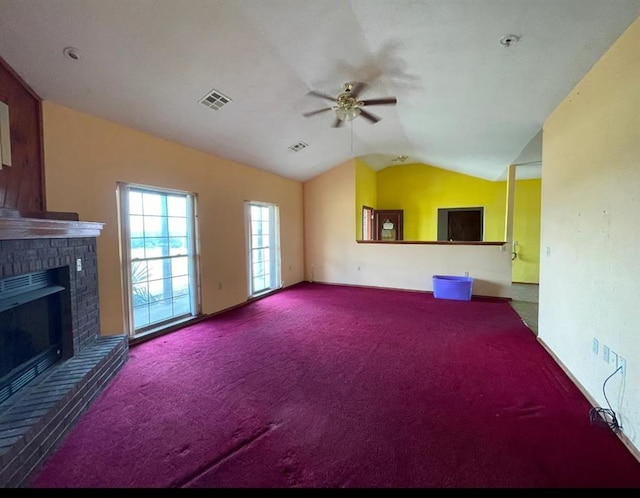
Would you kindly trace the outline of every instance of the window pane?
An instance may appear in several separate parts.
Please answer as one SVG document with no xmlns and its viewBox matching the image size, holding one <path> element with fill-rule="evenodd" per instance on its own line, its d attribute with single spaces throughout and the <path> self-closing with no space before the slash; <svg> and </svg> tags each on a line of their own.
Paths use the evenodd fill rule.
<svg viewBox="0 0 640 498">
<path fill-rule="evenodd" d="M 187 219 L 185 218 L 170 217 L 168 220 L 168 235 L 173 236 L 187 236 Z"/>
<path fill-rule="evenodd" d="M 148 279 L 148 267 L 146 261 L 134 261 L 131 265 L 131 280 L 133 284 L 145 282 L 145 284 Z"/>
<path fill-rule="evenodd" d="M 262 276 L 258 276 L 253 279 L 254 283 L 254 292 L 259 292 L 264 290 L 268 288 L 267 280 L 266 277 Z"/>
<path fill-rule="evenodd" d="M 145 306 L 140 306 L 134 307 L 133 313 L 134 317 L 134 327 L 137 328 L 143 327 L 149 324 L 149 310 L 147 305 L 143 305 Z"/>
<path fill-rule="evenodd" d="M 167 215 L 172 216 L 187 217 L 187 211 L 186 196 L 167 196 Z"/>
<path fill-rule="evenodd" d="M 140 237 L 144 236 L 144 229 L 143 216 L 137 215 L 133 215 L 129 217 L 129 224 L 131 237 Z"/>
<path fill-rule="evenodd" d="M 170 253 L 171 256 L 182 255 L 186 255 L 188 251 L 187 238 L 185 237 L 173 237 L 169 239 Z"/>
<path fill-rule="evenodd" d="M 165 211 L 162 209 L 164 205 L 164 198 L 161 194 L 149 193 L 145 192 L 142 196 L 143 208 L 143 212 L 145 216 L 155 215 L 158 216 L 165 214 Z"/>
<path fill-rule="evenodd" d="M 163 235 L 163 223 L 165 219 L 161 217 L 157 216 L 144 216 L 144 234 L 148 237 L 155 237 Z"/>
<path fill-rule="evenodd" d="M 129 193 L 129 197 L 128 201 L 129 205 L 129 214 L 142 214 L 142 194 L 139 192 L 131 191 Z"/>
<path fill-rule="evenodd" d="M 174 315 L 179 316 L 189 313 L 191 306 L 190 298 L 190 294 L 185 294 L 174 298 L 173 304 L 174 308 Z"/>
<path fill-rule="evenodd" d="M 148 283 L 146 282 L 140 282 L 132 284 L 133 294 L 133 306 L 140 306 L 149 304 L 153 299 L 150 294 L 149 289 Z"/>
<path fill-rule="evenodd" d="M 189 259 L 186 255 L 185 257 L 177 257 L 171 259 L 171 275 L 175 277 L 178 276 L 184 276 L 188 275 L 189 271 Z"/>
<path fill-rule="evenodd" d="M 168 255 L 169 244 L 169 240 L 166 238 L 157 238 L 145 238 L 145 254 L 146 258 L 154 258 Z"/>
<path fill-rule="evenodd" d="M 153 323 L 166 320 L 174 315 L 173 314 L 172 299 L 162 299 L 154 302 L 149 306 L 149 315 L 150 323 Z"/>
<path fill-rule="evenodd" d="M 149 279 L 157 280 L 165 277 L 170 274 L 170 259 L 156 259 L 154 260 L 148 261 L 148 267 Z M 169 266 L 167 269 L 167 264 Z"/>
<path fill-rule="evenodd" d="M 173 297 L 181 296 L 189 293 L 189 288 L 188 283 L 189 281 L 187 275 L 182 277 L 174 277 L 172 280 Z"/>
</svg>

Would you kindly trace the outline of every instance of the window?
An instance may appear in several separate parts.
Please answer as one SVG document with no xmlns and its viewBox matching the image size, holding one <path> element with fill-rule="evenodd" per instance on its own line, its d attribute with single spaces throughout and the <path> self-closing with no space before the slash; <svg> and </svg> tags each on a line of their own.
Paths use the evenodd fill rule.
<svg viewBox="0 0 640 498">
<path fill-rule="evenodd" d="M 279 224 L 279 214 L 278 205 L 256 202 L 246 202 L 245 209 L 247 224 L 248 268 L 249 284 L 248 282 L 249 296 L 252 297 L 281 287 Z"/>
<path fill-rule="evenodd" d="M 362 211 L 362 240 L 373 240 L 373 233 L 374 209 L 367 206 L 363 206 Z"/>
<path fill-rule="evenodd" d="M 195 195 L 185 192 L 119 183 L 118 192 L 122 264 L 125 302 L 125 327 L 130 337 L 135 338 L 171 326 L 195 316 L 200 312 L 197 257 L 195 247 Z"/>
</svg>

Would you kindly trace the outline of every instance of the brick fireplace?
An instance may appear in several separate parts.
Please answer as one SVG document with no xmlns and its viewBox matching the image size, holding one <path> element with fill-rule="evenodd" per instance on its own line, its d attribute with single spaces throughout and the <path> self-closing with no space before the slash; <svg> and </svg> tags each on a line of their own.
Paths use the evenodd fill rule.
<svg viewBox="0 0 640 498">
<path fill-rule="evenodd" d="M 98 294 L 98 279 L 96 249 L 97 238 L 102 227 L 102 223 L 29 218 L 0 218 L 0 280 L 53 269 L 66 293 L 59 301 L 62 327 L 62 338 L 58 350 L 59 358 L 48 368 L 7 395 L 0 396 L 0 487 L 23 487 L 61 442 L 83 413 L 113 378 L 128 358 L 128 342 L 125 335 L 101 336 Z"/>
</svg>

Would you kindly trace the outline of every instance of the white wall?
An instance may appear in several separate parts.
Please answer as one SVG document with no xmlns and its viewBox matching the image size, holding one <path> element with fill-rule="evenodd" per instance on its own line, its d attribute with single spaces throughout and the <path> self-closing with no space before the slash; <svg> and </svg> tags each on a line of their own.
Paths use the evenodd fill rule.
<svg viewBox="0 0 640 498">
<path fill-rule="evenodd" d="M 640 61 L 637 54 L 640 47 L 640 20 L 636 20 L 544 123 L 543 146 L 539 322 L 539 337 L 553 352 L 579 383 L 600 406 L 608 408 L 603 393 L 603 382 L 616 369 L 602 360 L 602 344 L 606 345 L 627 359 L 626 377 L 616 374 L 606 385 L 607 396 L 622 423 L 624 434 L 636 450 L 640 444 L 640 267 L 638 258 L 640 243 Z M 593 337 L 600 341 L 600 355 L 592 353 Z"/>
</svg>

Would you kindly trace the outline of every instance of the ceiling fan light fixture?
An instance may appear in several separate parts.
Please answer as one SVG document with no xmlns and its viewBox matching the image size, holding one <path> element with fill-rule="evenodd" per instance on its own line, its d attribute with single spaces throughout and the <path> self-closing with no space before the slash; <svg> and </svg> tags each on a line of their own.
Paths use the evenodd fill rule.
<svg viewBox="0 0 640 498">
<path fill-rule="evenodd" d="M 351 121 L 359 115 L 361 111 L 359 107 L 337 107 L 335 111 L 336 112 L 336 116 L 339 120 L 346 121 Z"/>
</svg>

